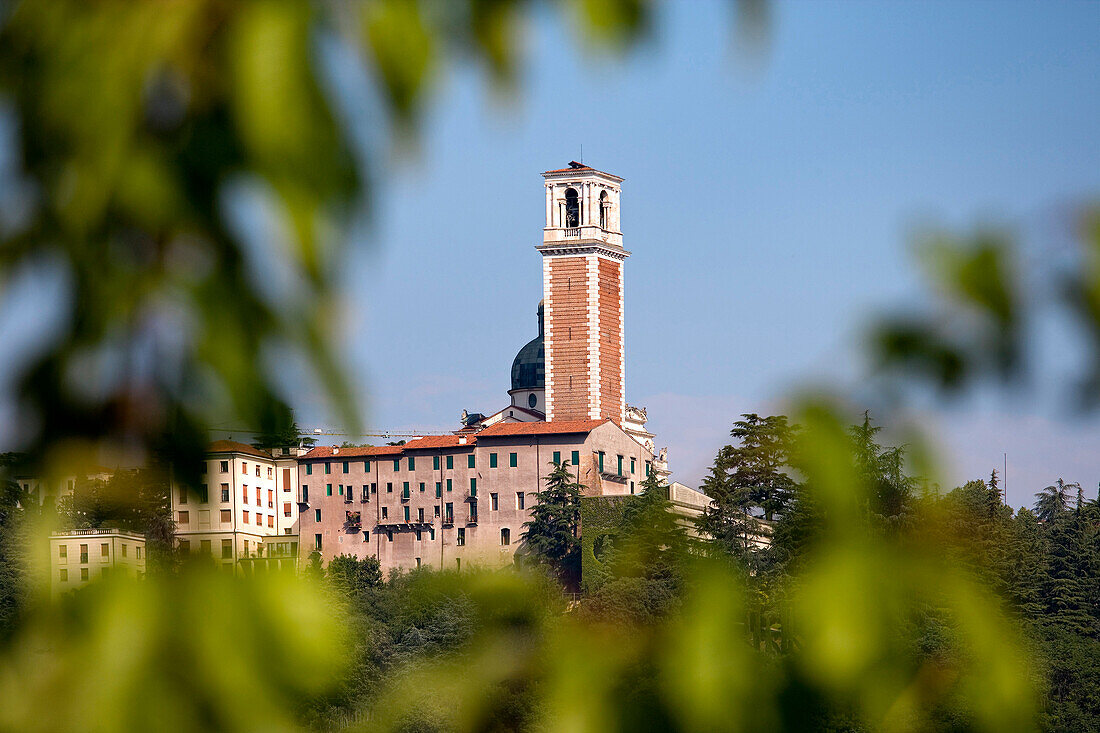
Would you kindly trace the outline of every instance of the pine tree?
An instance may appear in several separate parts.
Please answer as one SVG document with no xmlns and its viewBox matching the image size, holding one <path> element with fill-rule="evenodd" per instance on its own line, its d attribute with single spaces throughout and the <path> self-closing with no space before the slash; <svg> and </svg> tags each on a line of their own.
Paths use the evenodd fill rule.
<svg viewBox="0 0 1100 733">
<path fill-rule="evenodd" d="M 1092 549 L 1086 541 L 1084 520 L 1080 512 L 1067 511 L 1050 521 L 1049 553 L 1043 590 L 1047 617 L 1064 629 L 1078 633 L 1089 635 L 1095 634 L 1096 627 L 1090 600 L 1093 593 L 1089 583 L 1093 576 Z"/>
<path fill-rule="evenodd" d="M 580 568 L 580 542 L 579 535 L 581 486 L 570 472 L 568 461 L 560 464 L 552 464 L 553 468 L 545 478 L 546 484 L 531 512 L 531 517 L 524 525 L 525 529 L 522 536 L 525 552 L 529 558 L 552 569 L 567 586 L 574 587 L 579 582 Z"/>
<path fill-rule="evenodd" d="M 1065 483 L 1062 478 L 1058 478 L 1055 484 L 1046 487 L 1035 494 L 1037 499 L 1034 506 L 1035 512 L 1041 521 L 1050 521 L 1060 516 L 1068 511 L 1071 491 L 1075 488 L 1081 488 L 1075 483 Z"/>
</svg>

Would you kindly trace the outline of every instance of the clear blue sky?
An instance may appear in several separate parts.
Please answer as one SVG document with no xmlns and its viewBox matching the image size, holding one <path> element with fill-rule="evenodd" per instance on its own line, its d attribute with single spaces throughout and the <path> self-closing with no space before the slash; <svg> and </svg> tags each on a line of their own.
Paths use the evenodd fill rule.
<svg viewBox="0 0 1100 733">
<path fill-rule="evenodd" d="M 984 222 L 1008 223 L 1035 238 L 1031 258 L 1045 263 L 1050 248 L 1066 247 L 1059 217 L 1068 207 L 1100 195 L 1100 5 L 1080 3 L 781 3 L 774 5 L 768 53 L 751 63 L 734 52 L 728 3 L 692 1 L 663 8 L 653 39 L 622 59 L 592 54 L 555 15 L 537 14 L 529 25 L 521 96 L 500 103 L 476 69 L 460 66 L 443 79 L 420 132 L 418 151 L 394 158 L 376 183 L 373 228 L 346 271 L 349 305 L 347 363 L 364 390 L 367 426 L 452 430 L 462 409 L 490 413 L 506 404 L 511 359 L 535 331 L 535 309 L 541 294 L 540 240 L 543 211 L 542 170 L 566 164 L 584 146 L 584 162 L 624 177 L 622 222 L 629 258 L 626 279 L 627 401 L 647 407 L 660 445 L 668 445 L 675 478 L 695 486 L 738 413 L 780 410 L 783 397 L 803 383 L 854 384 L 861 372 L 859 333 L 873 312 L 919 302 L 922 293 L 907 241 L 913 224 L 933 222 L 965 230 Z M 1068 421 L 1047 383 L 1023 397 L 981 396 L 951 408 L 924 406 L 920 414 L 945 446 L 945 481 L 988 475 L 1009 452 L 1010 501 L 1018 506 L 1056 477 L 1083 481 L 1093 497 L 1100 477 L 1100 431 L 1094 422 Z M 1057 325 L 1040 332 L 1035 349 L 1065 345 Z M 324 419 L 306 396 L 299 415 L 310 426 Z"/>
</svg>

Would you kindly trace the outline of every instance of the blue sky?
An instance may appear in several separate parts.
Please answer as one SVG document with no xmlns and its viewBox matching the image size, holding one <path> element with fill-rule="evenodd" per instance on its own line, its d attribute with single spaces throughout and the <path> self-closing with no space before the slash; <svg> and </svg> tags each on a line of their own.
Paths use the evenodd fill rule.
<svg viewBox="0 0 1100 733">
<path fill-rule="evenodd" d="M 665 6 L 650 40 L 622 58 L 592 52 L 559 17 L 541 10 L 526 27 L 527 59 L 518 96 L 501 98 L 476 68 L 460 65 L 441 79 L 413 150 L 391 156 L 375 184 L 372 224 L 346 271 L 348 364 L 363 391 L 366 425 L 395 430 L 452 430 L 462 409 L 489 413 L 505 405 L 511 359 L 535 333 L 535 309 L 541 294 L 540 242 L 543 211 L 542 171 L 576 158 L 624 177 L 622 221 L 626 248 L 627 401 L 647 407 L 660 445 L 669 445 L 674 477 L 695 486 L 739 413 L 779 411 L 785 396 L 807 384 L 859 385 L 862 366 L 859 336 L 873 313 L 921 303 L 924 296 L 908 242 L 914 226 L 932 223 L 965 231 L 984 223 L 1009 224 L 1029 237 L 1028 263 L 1049 263 L 1067 246 L 1065 210 L 1100 193 L 1100 79 L 1100 5 L 1080 3 L 780 3 L 773 6 L 770 45 L 758 59 L 737 54 L 729 4 L 699 0 Z M 1056 378 L 1023 394 L 982 393 L 954 406 L 922 403 L 914 413 L 943 445 L 946 482 L 987 475 L 1009 453 L 1010 502 L 1018 506 L 1056 477 L 1084 482 L 1091 497 L 1100 478 L 1097 423 L 1067 418 L 1055 389 L 1072 371 L 1073 352 L 1049 363 Z M 1041 323 L 1033 347 L 1038 354 L 1070 347 L 1065 327 Z M 310 426 L 325 421 L 319 409 L 303 395 L 298 414 Z"/>
</svg>

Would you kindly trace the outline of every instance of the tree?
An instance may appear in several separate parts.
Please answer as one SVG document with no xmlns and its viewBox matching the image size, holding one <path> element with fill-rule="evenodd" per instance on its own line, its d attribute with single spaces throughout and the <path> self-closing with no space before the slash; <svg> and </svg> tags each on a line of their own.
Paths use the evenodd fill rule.
<svg viewBox="0 0 1100 733">
<path fill-rule="evenodd" d="M 792 431 L 785 416 L 762 417 L 748 412 L 735 422 L 730 434 L 737 442 L 720 449 L 700 489 L 714 500 L 698 521 L 699 530 L 727 552 L 746 560 L 755 553 L 755 542 L 762 532 L 760 523 L 753 515 L 758 511 L 768 523 L 789 511 L 798 483 L 788 474 Z"/>
<path fill-rule="evenodd" d="M 253 447 L 269 452 L 276 448 L 301 446 L 306 447 L 312 447 L 316 442 L 316 438 L 309 434 L 302 431 L 295 420 L 289 421 L 257 434 L 252 443 Z"/>
<path fill-rule="evenodd" d="M 521 538 L 524 550 L 530 558 L 551 568 L 567 587 L 576 587 L 580 577 L 580 543 L 579 539 L 580 501 L 583 486 L 576 482 L 569 470 L 569 462 L 552 463 L 552 469 L 545 479 L 545 488 L 539 493 L 537 502 L 531 510 L 531 518 L 523 524 L 525 528 Z"/>
<path fill-rule="evenodd" d="M 328 564 L 325 574 L 331 584 L 352 601 L 360 599 L 364 593 L 383 586 L 383 578 L 379 561 L 376 557 L 369 557 L 361 559 L 353 555 L 342 554 L 333 558 Z"/>
<path fill-rule="evenodd" d="M 1079 483 L 1066 483 L 1059 477 L 1055 483 L 1044 488 L 1035 494 L 1037 499 L 1034 506 L 1035 512 L 1041 521 L 1051 521 L 1068 511 L 1071 492 L 1080 488 Z"/>
</svg>

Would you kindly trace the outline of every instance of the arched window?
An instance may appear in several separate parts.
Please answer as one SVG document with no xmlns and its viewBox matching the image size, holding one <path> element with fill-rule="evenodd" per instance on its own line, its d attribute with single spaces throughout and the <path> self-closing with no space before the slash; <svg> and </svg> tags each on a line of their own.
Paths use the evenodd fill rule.
<svg viewBox="0 0 1100 733">
<path fill-rule="evenodd" d="M 565 206 L 566 212 L 565 223 L 565 227 L 570 228 L 580 227 L 580 220 L 579 199 L 577 191 L 572 188 L 568 188 L 565 193 Z"/>
<path fill-rule="evenodd" d="M 609 198 L 606 191 L 601 191 L 599 199 L 600 208 L 599 215 L 600 226 L 603 230 L 608 228 L 608 216 L 610 204 Z"/>
</svg>

